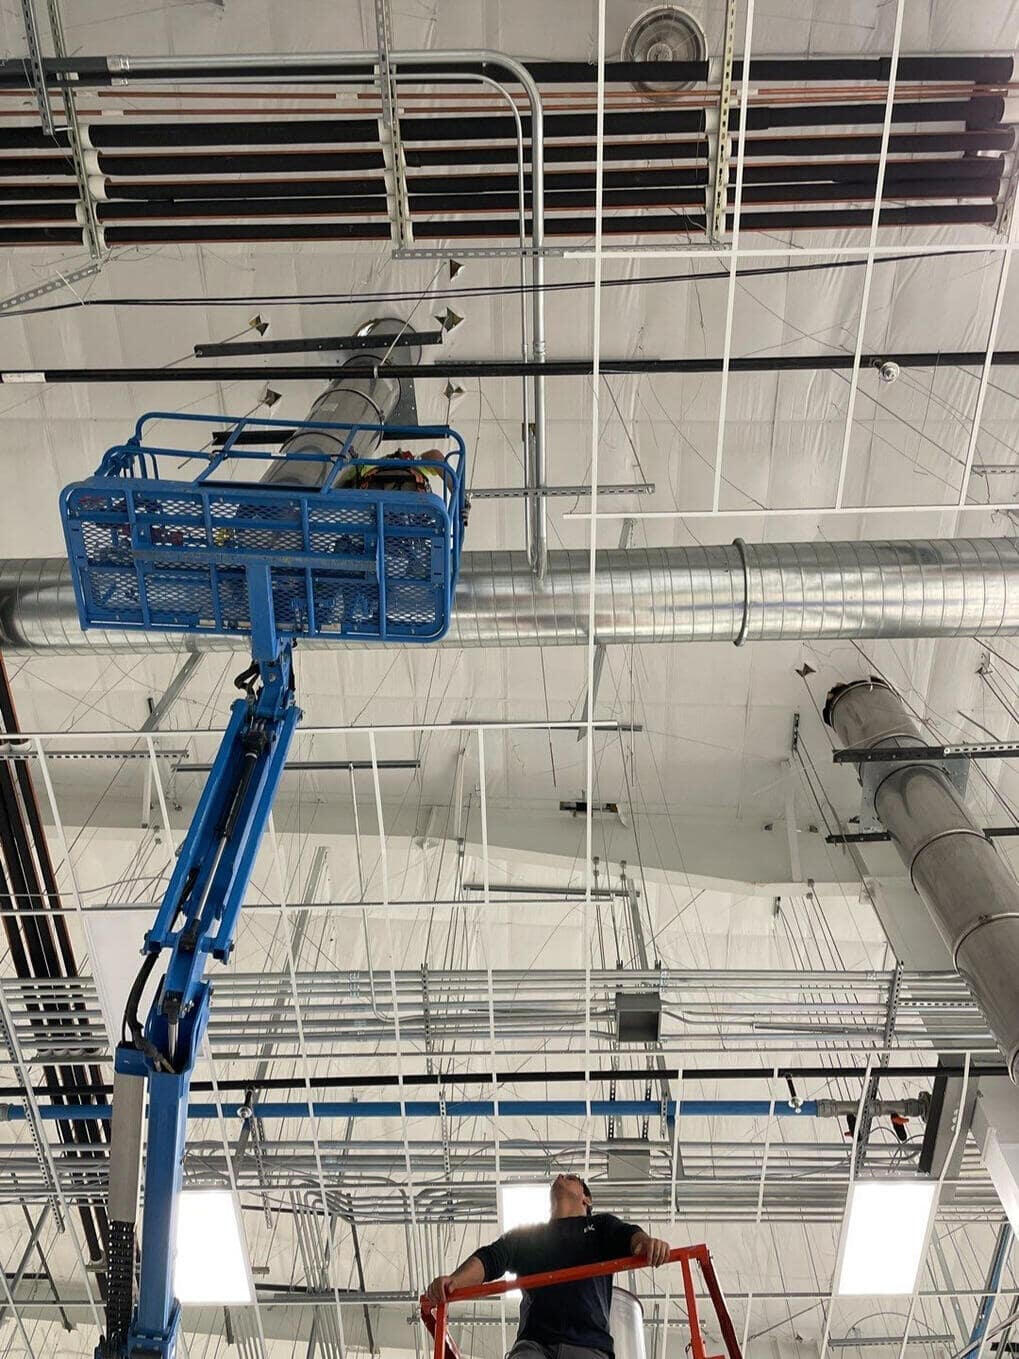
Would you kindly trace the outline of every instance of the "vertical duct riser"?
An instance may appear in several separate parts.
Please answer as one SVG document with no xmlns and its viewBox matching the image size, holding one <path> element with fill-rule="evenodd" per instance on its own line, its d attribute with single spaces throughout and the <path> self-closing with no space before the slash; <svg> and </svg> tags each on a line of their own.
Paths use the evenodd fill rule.
<svg viewBox="0 0 1019 1359">
<path fill-rule="evenodd" d="M 875 812 L 890 834 L 916 889 L 954 960 L 955 967 L 967 983 L 1007 1061 L 1013 1081 L 1019 1077 L 1019 883 L 1008 864 L 982 832 L 945 772 L 931 764 L 889 765 L 875 792 Z M 862 749 L 926 744 L 924 736 L 897 694 L 883 683 L 860 681 L 830 693 L 825 715 L 843 745 Z"/>
<path fill-rule="evenodd" d="M 378 369 L 388 355 L 393 336 L 406 329 L 406 323 L 394 318 L 383 318 L 370 323 L 357 334 L 378 333 L 381 341 L 377 350 L 360 350 L 346 362 L 343 376 L 335 380 L 316 400 L 306 418 L 310 421 L 327 423 L 383 425 L 392 418 L 408 388 L 412 388 L 412 379 L 393 377 Z M 318 486 L 324 481 L 329 469 L 328 463 L 290 459 L 288 455 L 305 452 L 339 455 L 345 442 L 342 434 L 319 430 L 298 431 L 281 447 L 279 460 L 271 466 L 262 480 L 267 483 L 295 486 Z M 382 456 L 380 434 L 372 430 L 362 430 L 355 434 L 347 451 L 349 456 L 367 458 Z M 403 350 L 400 360 L 416 364 L 420 358 L 420 346 L 412 346 Z"/>
</svg>

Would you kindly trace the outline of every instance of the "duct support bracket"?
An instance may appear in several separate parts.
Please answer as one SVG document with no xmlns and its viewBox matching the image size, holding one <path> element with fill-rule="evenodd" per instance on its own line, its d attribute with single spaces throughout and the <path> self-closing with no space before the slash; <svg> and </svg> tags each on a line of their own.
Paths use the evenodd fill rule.
<svg viewBox="0 0 1019 1359">
<path fill-rule="evenodd" d="M 901 989 L 903 966 L 900 959 L 896 964 L 889 983 L 882 1040 L 882 1051 L 879 1056 L 877 1069 L 872 1073 L 862 1104 L 856 1138 L 854 1174 L 859 1175 L 863 1169 L 868 1147 L 869 1136 L 877 1109 L 877 1098 L 881 1071 L 889 1065 L 889 1050 L 893 1041 Z"/>
<path fill-rule="evenodd" d="M 457 242 L 455 249 L 456 261 L 461 262 L 471 259 L 486 259 L 503 257 L 513 259 L 536 257 L 548 258 L 587 257 L 582 251 L 560 246 L 543 245 L 539 247 L 520 245 L 512 247 L 463 247 Z M 449 260 L 451 249 L 416 247 L 412 250 L 393 250 L 393 257 L 398 259 L 404 258 Z"/>
<path fill-rule="evenodd" d="M 99 273 L 101 266 L 101 260 L 94 260 L 76 269 L 62 273 L 58 272 L 55 277 L 45 282 L 0 299 L 0 313 L 14 310 L 27 303 L 60 290 Z"/>
<path fill-rule="evenodd" d="M 97 219 L 95 200 L 90 184 L 74 89 L 67 78 L 61 78 L 60 88 L 78 193 L 77 216 L 91 260 L 97 263 L 101 261 L 104 250 L 103 230 Z M 47 0 L 47 11 L 55 54 L 58 59 L 65 59 L 67 55 L 58 0 Z"/>
<path fill-rule="evenodd" d="M 724 44 L 719 81 L 719 98 L 715 144 L 713 190 L 709 218 L 711 240 L 717 241 L 725 234 L 730 158 L 729 124 L 732 98 L 732 83 L 736 25 L 737 0 L 726 0 Z"/>
<path fill-rule="evenodd" d="M 43 65 L 38 20 L 35 8 L 34 0 L 21 0 L 23 24 L 28 49 L 27 58 L 28 74 L 34 91 L 43 130 L 47 136 L 52 137 L 55 131 L 49 99 L 48 89 Z"/>
<path fill-rule="evenodd" d="M 876 798 L 880 786 L 889 775 L 902 767 L 903 761 L 870 759 L 858 765 L 862 796 L 859 826 L 864 833 L 885 830 L 876 810 Z M 917 763 L 929 764 L 944 774 L 958 792 L 960 799 L 965 799 L 968 782 L 969 760 L 951 758 L 944 760 L 918 760 Z"/>
<path fill-rule="evenodd" d="M 405 162 L 399 126 L 399 112 L 396 88 L 390 58 L 392 38 L 392 18 L 389 0 L 375 0 L 375 13 L 379 60 L 377 72 L 381 95 L 382 109 L 380 136 L 384 162 L 384 176 L 393 244 L 398 249 L 413 244 L 413 233 L 411 224 Z"/>
</svg>

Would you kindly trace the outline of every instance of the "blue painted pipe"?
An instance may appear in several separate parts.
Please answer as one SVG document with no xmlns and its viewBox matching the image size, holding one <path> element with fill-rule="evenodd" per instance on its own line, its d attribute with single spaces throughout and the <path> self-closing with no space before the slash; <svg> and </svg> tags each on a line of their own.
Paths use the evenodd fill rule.
<svg viewBox="0 0 1019 1359">
<path fill-rule="evenodd" d="M 978 1351 L 988 1327 L 997 1294 L 999 1290 L 1003 1271 L 1013 1243 L 1013 1233 L 1009 1224 L 1003 1224 L 999 1232 L 985 1287 L 986 1291 L 981 1300 L 971 1333 L 970 1340 L 966 1349 L 960 1352 L 960 1357 L 973 1354 Z"/>
<path fill-rule="evenodd" d="M 769 1100 L 683 1100 L 680 1104 L 680 1116 L 713 1118 L 728 1117 L 746 1118 L 779 1117 L 818 1117 L 817 1101 L 805 1100 L 796 1110 L 784 1101 L 776 1101 L 773 1109 Z M 315 1101 L 309 1106 L 314 1117 L 342 1119 L 390 1118 L 402 1116 L 399 1101 Z M 543 1116 L 584 1117 L 589 1109 L 585 1100 L 498 1100 L 498 1109 L 501 1116 Z M 662 1102 L 653 1100 L 599 1100 L 590 1101 L 590 1114 L 596 1116 L 651 1116 L 662 1113 Z M 43 1119 L 57 1121 L 110 1120 L 113 1106 L 107 1104 L 82 1104 L 61 1106 L 44 1105 L 39 1109 Z M 259 1101 L 255 1107 L 261 1119 L 308 1118 L 309 1104 L 304 1101 Z M 492 1100 L 446 1101 L 446 1113 L 452 1117 L 491 1117 L 496 1109 Z M 408 1117 L 440 1117 L 438 1101 L 407 1100 L 403 1106 Z M 216 1119 L 220 1109 L 213 1103 L 193 1103 L 188 1106 L 190 1119 Z M 26 1113 L 21 1105 L 4 1106 L 2 1116 L 11 1121 L 25 1120 Z M 222 1103 L 224 1116 L 237 1119 L 243 1106 L 235 1102 Z M 669 1120 L 675 1117 L 676 1101 L 668 1101 L 664 1109 Z"/>
</svg>

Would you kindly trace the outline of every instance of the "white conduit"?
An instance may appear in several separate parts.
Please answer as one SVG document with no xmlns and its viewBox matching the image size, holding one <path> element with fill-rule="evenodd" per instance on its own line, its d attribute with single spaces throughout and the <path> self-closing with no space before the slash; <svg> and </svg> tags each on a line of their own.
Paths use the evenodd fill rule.
<svg viewBox="0 0 1019 1359">
<path fill-rule="evenodd" d="M 596 642 L 617 643 L 927 637 L 1019 634 L 1019 539 L 975 539 L 773 544 L 736 543 L 706 547 L 603 549 L 598 551 L 593 615 Z M 471 552 L 464 555 L 447 646 L 581 645 L 589 643 L 588 551 L 550 552 L 546 579 L 536 582 L 524 552 Z M 0 560 L 0 644 L 8 653 L 115 651 L 133 653 L 180 650 L 180 635 L 80 629 L 68 565 L 63 559 Z M 239 650 L 239 639 L 197 635 L 186 644 L 198 650 Z"/>
</svg>

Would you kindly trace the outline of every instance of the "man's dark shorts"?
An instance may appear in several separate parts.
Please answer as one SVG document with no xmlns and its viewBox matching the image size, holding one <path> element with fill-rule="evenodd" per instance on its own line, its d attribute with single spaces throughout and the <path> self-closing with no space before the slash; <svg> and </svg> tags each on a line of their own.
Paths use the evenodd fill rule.
<svg viewBox="0 0 1019 1359">
<path fill-rule="evenodd" d="M 569 1344 L 545 1345 L 529 1339 L 523 1339 L 515 1342 L 507 1354 L 506 1359 L 609 1359 L 605 1352 L 591 1348 Z"/>
</svg>

